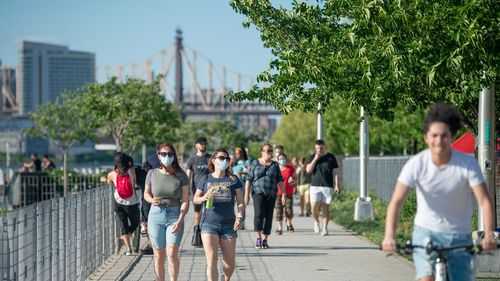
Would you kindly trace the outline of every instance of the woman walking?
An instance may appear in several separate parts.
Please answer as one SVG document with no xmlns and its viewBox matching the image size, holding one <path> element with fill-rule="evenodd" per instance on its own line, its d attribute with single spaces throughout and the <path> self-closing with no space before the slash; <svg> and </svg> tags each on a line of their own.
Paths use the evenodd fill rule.
<svg viewBox="0 0 500 281">
<path fill-rule="evenodd" d="M 152 205 L 148 217 L 148 231 L 153 248 L 154 258 L 155 280 L 160 281 L 165 281 L 165 272 L 164 268 L 165 256 L 168 256 L 168 270 L 170 274 L 170 280 L 174 281 L 178 280 L 179 268 L 179 246 L 183 235 L 184 227 L 184 219 L 189 207 L 189 195 L 188 178 L 184 171 L 180 168 L 175 150 L 173 146 L 169 144 L 161 144 L 158 148 L 158 157 L 160 161 L 160 168 L 153 169 L 148 172 L 145 185 L 144 199 Z"/>
<path fill-rule="evenodd" d="M 131 241 L 131 237 L 136 228 L 138 227 L 140 219 L 139 202 L 139 196 L 136 194 L 135 189 L 136 177 L 132 167 L 131 158 L 123 153 L 116 153 L 114 157 L 114 170 L 108 173 L 107 178 L 108 183 L 113 185 L 115 189 L 113 196 L 114 196 L 114 211 L 118 218 L 118 222 L 121 232 L 120 238 L 126 247 L 125 255 L 130 255 L 133 251 Z"/>
<path fill-rule="evenodd" d="M 235 269 L 235 256 L 236 240 L 237 236 L 236 232 L 239 228 L 245 209 L 243 202 L 243 197 L 242 184 L 238 178 L 231 173 L 230 160 L 228 152 L 224 149 L 217 149 L 213 154 L 209 160 L 208 169 L 210 173 L 207 177 L 202 187 L 198 187 L 194 197 L 195 204 L 204 204 L 201 222 L 201 234 L 205 253 L 207 261 L 207 273 L 208 281 L 218 281 L 218 277 L 217 260 L 218 262 L 217 251 L 220 246 L 223 257 L 223 264 L 224 280 L 229 281 Z M 237 202 L 238 211 L 235 216 L 234 209 L 235 201 Z"/>
<path fill-rule="evenodd" d="M 309 217 L 311 214 L 311 208 L 309 190 L 310 185 L 311 181 L 311 175 L 306 172 L 306 160 L 303 156 L 299 162 L 296 171 L 298 185 L 298 189 L 300 201 L 300 212 L 299 216 L 305 216 Z"/>
<path fill-rule="evenodd" d="M 283 224 L 284 216 L 286 219 L 287 231 L 294 232 L 294 229 L 292 221 L 293 217 L 293 196 L 296 190 L 295 183 L 295 169 L 292 165 L 288 160 L 286 155 L 283 153 L 278 156 L 278 162 L 281 170 L 281 174 L 285 188 L 285 192 L 278 188 L 277 194 L 278 198 L 282 198 L 284 194 L 285 200 L 276 200 L 276 219 L 278 223 L 278 226 L 276 231 L 279 236 L 283 233 Z"/>
<path fill-rule="evenodd" d="M 278 188 L 284 189 L 280 169 L 278 164 L 272 160 L 273 154 L 273 150 L 271 144 L 265 144 L 261 146 L 261 153 L 260 158 L 252 162 L 248 176 L 245 185 L 245 203 L 248 203 L 252 194 L 254 205 L 254 228 L 257 238 L 255 247 L 264 249 L 269 248 L 268 239 L 271 232 L 273 214 Z M 284 201 L 286 192 L 283 189 L 284 193 L 280 199 Z"/>
</svg>

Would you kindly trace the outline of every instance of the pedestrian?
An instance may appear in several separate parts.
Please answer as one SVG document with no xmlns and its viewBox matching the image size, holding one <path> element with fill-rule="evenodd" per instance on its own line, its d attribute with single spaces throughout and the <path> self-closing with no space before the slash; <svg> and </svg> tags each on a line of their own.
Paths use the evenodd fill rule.
<svg viewBox="0 0 500 281">
<path fill-rule="evenodd" d="M 191 191 L 193 195 L 193 199 L 197 188 L 202 184 L 208 174 L 208 163 L 210 156 L 207 152 L 207 139 L 204 137 L 200 137 L 196 139 L 195 145 L 196 153 L 190 157 L 186 163 L 187 171 L 186 171 L 189 178 L 191 187 Z M 202 206 L 193 202 L 194 208 L 194 216 L 193 237 L 192 241 L 196 241 L 195 237 L 199 232 L 199 222 L 200 224 Z M 195 243 L 193 246 L 201 247 L 202 245 Z"/>
<path fill-rule="evenodd" d="M 236 147 L 234 151 L 234 156 L 231 162 L 232 162 L 232 173 L 237 176 L 242 183 L 245 183 L 248 172 L 250 162 L 248 159 L 247 153 L 246 153 L 245 149 L 240 147 Z M 245 229 L 245 220 L 246 216 L 244 216 L 241 220 L 240 227 L 241 231 Z"/>
<path fill-rule="evenodd" d="M 114 170 L 108 173 L 107 178 L 108 183 L 113 185 L 115 189 L 113 195 L 114 199 L 113 201 L 114 211 L 118 218 L 118 222 L 121 232 L 120 238 L 126 247 L 125 255 L 131 255 L 133 251 L 131 240 L 132 235 L 138 226 L 140 221 L 139 200 L 139 196 L 135 191 L 136 178 L 134 170 L 130 161 L 131 158 L 123 153 L 116 153 L 114 157 Z"/>
<path fill-rule="evenodd" d="M 209 161 L 208 168 L 210 173 L 207 177 L 203 185 L 197 188 L 194 200 L 197 204 L 201 204 L 205 203 L 201 223 L 201 230 L 204 249 L 207 261 L 207 273 L 208 281 L 218 281 L 217 253 L 220 246 L 223 257 L 223 265 L 224 281 L 230 280 L 235 268 L 235 255 L 237 231 L 240 227 L 245 210 L 245 206 L 243 200 L 243 186 L 240 180 L 236 176 L 231 173 L 230 160 L 228 152 L 224 149 L 220 148 L 213 153 Z M 236 216 L 234 211 L 235 201 L 237 204 L 237 212 Z"/>
<path fill-rule="evenodd" d="M 311 208 L 309 191 L 311 180 L 311 174 L 306 172 L 306 160 L 303 156 L 298 163 L 296 171 L 298 186 L 299 197 L 300 203 L 300 212 L 299 216 L 305 216 L 309 217 L 311 214 Z"/>
<path fill-rule="evenodd" d="M 306 167 L 306 172 L 311 174 L 310 198 L 314 223 L 314 233 L 321 233 L 322 237 L 328 235 L 329 208 L 332 198 L 332 192 L 340 192 L 338 177 L 336 170 L 338 166 L 337 160 L 333 154 L 327 152 L 324 140 L 319 139 L 315 143 L 315 154 L 311 156 Z M 322 224 L 320 224 L 320 212 L 321 210 L 323 220 Z"/>
<path fill-rule="evenodd" d="M 52 170 L 56 168 L 55 164 L 54 163 L 49 157 L 47 154 L 44 154 L 42 160 L 42 169 L 47 172 Z"/>
<path fill-rule="evenodd" d="M 272 160 L 273 154 L 273 150 L 271 144 L 265 144 L 261 146 L 259 159 L 252 161 L 247 179 L 245 185 L 245 202 L 247 205 L 252 195 L 254 210 L 254 230 L 256 233 L 256 248 L 265 249 L 269 248 L 268 240 L 271 232 L 273 215 L 278 188 L 283 189 L 284 187 L 279 166 L 276 162 Z M 284 200 L 283 196 L 280 200 Z"/>
<path fill-rule="evenodd" d="M 413 156 L 403 167 L 396 183 L 392 197 L 387 210 L 385 230 L 385 235 L 382 245 L 384 251 L 392 252 L 396 250 L 395 237 L 399 212 L 410 190 L 415 188 L 417 196 L 417 211 L 415 217 L 412 238 L 412 244 L 425 246 L 430 240 L 436 246 L 452 247 L 471 244 L 472 217 L 475 198 L 483 213 L 484 238 L 481 243 L 482 249 L 488 251 L 496 248 L 496 242 L 494 236 L 494 214 L 492 202 L 484 179 L 479 166 L 475 158 L 452 149 L 451 145 L 453 138 L 457 131 L 461 129 L 461 116 L 454 106 L 442 103 L 432 105 L 426 116 L 424 123 L 424 139 L 428 148 Z M 447 254 L 449 280 L 460 281 L 475 281 L 472 258 L 468 251 L 458 249 Z M 434 280 L 433 266 L 436 261 L 436 256 L 421 249 L 414 249 L 413 254 L 414 265 L 416 270 L 416 279 L 423 281 Z"/>
<path fill-rule="evenodd" d="M 276 144 L 278 145 L 275 145 L 274 150 L 274 155 L 273 160 L 277 162 L 278 160 L 278 156 L 284 153 L 285 153 L 284 148 L 284 146 L 280 144 Z"/>
<path fill-rule="evenodd" d="M 155 280 L 160 281 L 165 281 L 165 272 L 164 265 L 166 255 L 168 258 L 168 271 L 170 275 L 170 280 L 174 281 L 178 279 L 180 263 L 179 258 L 179 248 L 182 238 L 184 230 L 184 220 L 189 208 L 189 183 L 188 178 L 184 171 L 179 166 L 176 152 L 174 148 L 171 144 L 162 144 L 158 146 L 158 156 L 160 163 L 160 168 L 150 169 L 146 177 L 144 197 L 151 206 L 148 217 L 148 232 L 153 248 L 154 258 Z"/>
<path fill-rule="evenodd" d="M 30 172 L 41 172 L 42 170 L 42 161 L 39 159 L 37 154 L 36 153 L 32 153 L 34 154 L 31 154 L 31 158 L 30 162 L 24 164 L 24 169 L 29 171 Z"/>
<path fill-rule="evenodd" d="M 276 200 L 276 219 L 278 223 L 278 226 L 276 231 L 279 236 L 283 233 L 283 222 L 284 216 L 286 219 L 287 231 L 294 232 L 294 229 L 292 221 L 293 219 L 293 196 L 296 191 L 295 182 L 296 184 L 295 175 L 295 169 L 292 165 L 288 160 L 287 155 L 283 153 L 278 156 L 278 162 L 280 167 L 281 175 L 285 187 L 283 192 L 283 190 L 278 188 L 277 198 L 284 198 L 284 200 Z"/>
</svg>

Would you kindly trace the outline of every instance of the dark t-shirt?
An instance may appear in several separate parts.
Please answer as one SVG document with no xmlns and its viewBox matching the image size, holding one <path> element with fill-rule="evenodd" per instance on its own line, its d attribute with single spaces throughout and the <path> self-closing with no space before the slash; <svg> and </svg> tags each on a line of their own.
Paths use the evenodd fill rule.
<svg viewBox="0 0 500 281">
<path fill-rule="evenodd" d="M 234 224 L 235 218 L 234 210 L 236 190 L 243 187 L 241 181 L 235 176 L 231 177 L 225 176 L 221 178 L 215 178 L 210 174 L 205 177 L 205 180 L 201 187 L 196 188 L 204 193 L 211 189 L 215 189 L 213 200 L 213 208 L 206 209 L 204 203 L 204 211 L 202 219 L 202 223 L 221 225 L 221 224 L 232 225 Z"/>
<path fill-rule="evenodd" d="M 33 160 L 33 168 L 35 172 L 41 172 L 42 170 L 42 162 L 41 160 L 37 158 L 38 159 Z"/>
<path fill-rule="evenodd" d="M 206 154 L 202 156 L 197 156 L 196 154 L 191 157 L 188 160 L 186 164 L 187 164 L 187 169 L 191 170 L 193 174 L 193 180 L 190 184 L 193 191 L 194 192 L 197 188 L 201 187 L 205 180 L 207 175 L 209 174 L 208 167 L 208 162 L 210 158 L 210 154 Z"/>
<path fill-rule="evenodd" d="M 330 153 L 326 153 L 326 154 L 322 156 L 317 160 L 314 168 L 311 175 L 311 186 L 334 187 L 334 183 L 333 170 L 339 167 L 336 159 L 334 155 Z M 313 160 L 314 156 L 313 154 L 307 163 L 309 163 Z"/>
</svg>

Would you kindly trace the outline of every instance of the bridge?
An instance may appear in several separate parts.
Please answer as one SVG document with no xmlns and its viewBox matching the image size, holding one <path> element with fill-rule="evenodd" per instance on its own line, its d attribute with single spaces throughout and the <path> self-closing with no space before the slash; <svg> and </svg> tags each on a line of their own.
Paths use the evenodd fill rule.
<svg viewBox="0 0 500 281">
<path fill-rule="evenodd" d="M 270 134 L 276 127 L 276 118 L 281 114 L 270 105 L 260 102 L 229 102 L 227 98 L 232 91 L 240 91 L 249 88 L 256 83 L 255 78 L 232 70 L 225 66 L 218 66 L 209 58 L 197 50 L 184 45 L 182 31 L 177 29 L 174 43 L 166 49 L 161 50 L 141 63 L 125 65 L 105 66 L 101 69 L 106 79 L 116 76 L 120 82 L 130 78 L 136 78 L 151 82 L 157 74 L 162 74 L 161 85 L 163 94 L 167 100 L 175 103 L 181 110 L 183 118 L 189 120 L 226 119 L 233 120 L 238 127 L 246 131 L 252 131 L 258 128 L 268 129 Z M 201 69 L 205 69 L 202 76 Z"/>
</svg>

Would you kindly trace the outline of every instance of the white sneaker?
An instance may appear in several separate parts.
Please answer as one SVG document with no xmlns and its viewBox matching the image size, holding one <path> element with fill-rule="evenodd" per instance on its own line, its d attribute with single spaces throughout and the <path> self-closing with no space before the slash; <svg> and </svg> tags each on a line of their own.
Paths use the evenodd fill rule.
<svg viewBox="0 0 500 281">
<path fill-rule="evenodd" d="M 324 226 L 321 233 L 322 236 L 327 236 L 328 234 L 328 230 L 326 226 Z"/>
<path fill-rule="evenodd" d="M 314 233 L 319 233 L 320 231 L 320 227 L 319 223 L 315 221 L 314 224 Z"/>
</svg>

